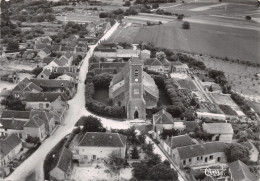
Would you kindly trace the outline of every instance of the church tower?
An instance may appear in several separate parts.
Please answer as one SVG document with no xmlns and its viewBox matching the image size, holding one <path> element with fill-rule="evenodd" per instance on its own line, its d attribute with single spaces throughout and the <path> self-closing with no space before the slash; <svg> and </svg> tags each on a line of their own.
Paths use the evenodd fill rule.
<svg viewBox="0 0 260 181">
<path fill-rule="evenodd" d="M 131 59 L 130 62 L 129 82 L 129 99 L 127 105 L 127 118 L 130 119 L 145 119 L 146 117 L 146 105 L 145 101 L 143 97 L 144 93 L 143 78 L 143 63 L 138 59 Z"/>
</svg>

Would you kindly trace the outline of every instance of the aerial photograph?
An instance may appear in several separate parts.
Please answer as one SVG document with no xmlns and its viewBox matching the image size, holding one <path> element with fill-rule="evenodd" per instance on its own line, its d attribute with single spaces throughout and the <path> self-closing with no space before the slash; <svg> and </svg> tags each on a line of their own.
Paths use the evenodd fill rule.
<svg viewBox="0 0 260 181">
<path fill-rule="evenodd" d="M 0 181 L 260 181 L 260 0 L 0 0 L 0 122 Z"/>
</svg>

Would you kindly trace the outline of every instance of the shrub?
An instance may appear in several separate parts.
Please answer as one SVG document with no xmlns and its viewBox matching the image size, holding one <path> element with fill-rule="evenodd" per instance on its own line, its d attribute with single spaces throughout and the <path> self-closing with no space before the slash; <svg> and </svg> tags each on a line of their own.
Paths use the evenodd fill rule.
<svg viewBox="0 0 260 181">
<path fill-rule="evenodd" d="M 184 15 L 182 14 L 178 14 L 177 17 L 178 20 L 182 20 L 184 17 Z"/>
<path fill-rule="evenodd" d="M 185 29 L 190 29 L 190 23 L 185 21 L 182 26 L 184 30 Z"/>
<path fill-rule="evenodd" d="M 246 16 L 245 17 L 246 20 L 251 20 L 251 16 L 248 15 Z"/>
</svg>

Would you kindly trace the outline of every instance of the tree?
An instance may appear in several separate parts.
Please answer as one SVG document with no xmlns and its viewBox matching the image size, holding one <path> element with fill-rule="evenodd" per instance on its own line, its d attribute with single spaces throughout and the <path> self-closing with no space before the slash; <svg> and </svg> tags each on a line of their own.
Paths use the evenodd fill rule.
<svg viewBox="0 0 260 181">
<path fill-rule="evenodd" d="M 145 180 L 149 170 L 149 168 L 146 164 L 146 163 L 142 161 L 138 163 L 133 163 L 133 168 L 132 173 L 133 171 L 133 176 L 138 180 Z"/>
<path fill-rule="evenodd" d="M 148 167 L 152 167 L 160 163 L 161 163 L 162 159 L 161 161 L 161 156 L 158 154 L 151 153 L 153 154 L 149 155 L 148 154 L 147 165 Z"/>
<path fill-rule="evenodd" d="M 213 88 L 212 85 L 209 87 L 209 91 L 212 92 L 213 92 Z"/>
<path fill-rule="evenodd" d="M 177 172 L 172 169 L 171 167 L 166 165 L 167 164 L 161 163 L 159 164 L 158 164 L 152 167 L 148 172 L 147 176 L 147 180 L 178 180 L 178 176 Z"/>
<path fill-rule="evenodd" d="M 115 152 L 113 152 L 109 155 L 108 159 L 109 157 L 109 164 L 110 168 L 114 170 L 118 170 L 124 167 L 125 163 L 125 159 L 121 158 L 120 155 Z"/>
<path fill-rule="evenodd" d="M 196 106 L 198 104 L 195 98 L 193 97 L 190 102 L 191 107 L 192 106 Z"/>
<path fill-rule="evenodd" d="M 105 129 L 102 124 L 100 119 L 95 117 L 91 115 L 86 117 L 85 116 L 81 117 L 77 123 L 78 126 L 83 126 L 82 132 L 84 133 L 89 132 L 105 132 Z"/>
<path fill-rule="evenodd" d="M 246 20 L 251 20 L 251 16 L 248 15 L 246 16 L 245 17 Z"/>
<path fill-rule="evenodd" d="M 160 51 L 156 53 L 156 58 L 161 61 L 162 60 L 166 58 L 166 56 L 164 52 L 162 51 Z"/>
<path fill-rule="evenodd" d="M 182 24 L 183 29 L 190 29 L 190 23 L 185 21 L 184 23 L 183 21 L 183 26 Z"/>
<path fill-rule="evenodd" d="M 228 92 L 227 87 L 224 85 L 222 88 L 222 92 L 223 94 L 227 94 Z"/>
<path fill-rule="evenodd" d="M 134 146 L 133 150 L 131 152 L 131 159 L 139 159 L 140 158 L 139 153 L 139 152 L 136 146 Z"/>
<path fill-rule="evenodd" d="M 153 9 L 155 9 L 159 8 L 159 4 L 157 3 L 153 3 L 152 6 Z"/>
<path fill-rule="evenodd" d="M 248 148 L 238 143 L 232 143 L 228 145 L 225 149 L 226 150 L 224 150 L 227 157 L 227 160 L 229 163 L 239 160 L 245 163 L 247 163 L 249 160 L 249 152 Z"/>
<path fill-rule="evenodd" d="M 9 40 L 7 44 L 7 48 L 5 49 L 10 50 L 18 50 L 19 48 L 19 46 L 18 41 L 13 40 Z"/>
<path fill-rule="evenodd" d="M 35 145 L 39 143 L 40 141 L 39 137 L 33 137 L 29 135 L 25 140 L 26 142 L 35 144 Z"/>
<path fill-rule="evenodd" d="M 43 70 L 43 68 L 41 67 L 37 67 L 32 70 L 32 74 L 33 74 L 37 77 Z"/>
<path fill-rule="evenodd" d="M 129 1 L 125 1 L 124 7 L 125 6 L 131 6 L 131 2 Z"/>
<path fill-rule="evenodd" d="M 4 100 L 2 100 L 1 104 L 5 106 L 6 108 L 10 110 L 14 110 L 25 111 L 25 104 L 23 103 L 22 102 L 19 98 L 15 98 L 14 96 L 10 94 L 11 95 L 7 96 Z"/>
</svg>

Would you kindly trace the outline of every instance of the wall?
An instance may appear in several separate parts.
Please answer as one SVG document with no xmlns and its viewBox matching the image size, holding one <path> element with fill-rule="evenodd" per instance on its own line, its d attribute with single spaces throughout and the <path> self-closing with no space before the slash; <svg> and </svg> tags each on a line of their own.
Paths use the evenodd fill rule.
<svg viewBox="0 0 260 181">
<path fill-rule="evenodd" d="M 94 56 L 101 57 L 109 58 L 113 58 L 117 57 L 117 52 L 106 52 L 94 51 L 93 55 L 94 53 Z"/>
<path fill-rule="evenodd" d="M 43 109 L 50 110 L 51 106 L 51 103 L 49 102 L 26 102 L 26 109 L 30 109 L 28 110 L 33 109 Z M 40 104 L 44 105 L 40 108 Z"/>
<path fill-rule="evenodd" d="M 46 135 L 45 130 L 45 128 L 38 128 L 24 127 L 24 134 L 26 138 L 28 135 L 29 135 L 33 137 L 37 137 L 41 140 L 42 140 L 44 139 Z M 41 136 L 41 132 L 43 133 Z"/>
</svg>

